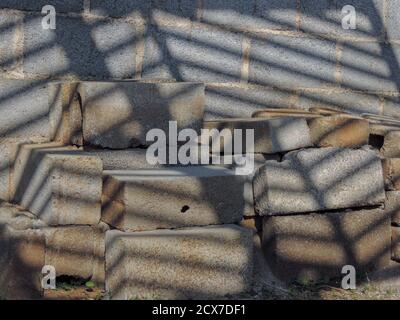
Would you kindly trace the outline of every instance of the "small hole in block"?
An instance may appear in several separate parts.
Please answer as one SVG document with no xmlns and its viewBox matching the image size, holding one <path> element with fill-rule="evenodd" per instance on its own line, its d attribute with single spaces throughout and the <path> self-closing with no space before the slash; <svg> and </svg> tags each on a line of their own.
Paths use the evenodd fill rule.
<svg viewBox="0 0 400 320">
<path fill-rule="evenodd" d="M 183 213 L 187 212 L 190 208 L 189 206 L 185 205 L 184 205 L 181 210 L 181 213 Z"/>
</svg>

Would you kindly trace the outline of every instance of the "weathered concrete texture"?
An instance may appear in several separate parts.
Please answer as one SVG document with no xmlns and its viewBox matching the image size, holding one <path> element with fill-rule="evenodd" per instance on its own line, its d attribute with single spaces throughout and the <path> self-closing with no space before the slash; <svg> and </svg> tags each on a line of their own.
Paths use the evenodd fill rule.
<svg viewBox="0 0 400 320">
<path fill-rule="evenodd" d="M 344 43 L 342 62 L 342 87 L 349 88 L 356 90 L 385 91 L 398 91 L 398 84 L 400 80 L 400 76 L 392 71 L 393 66 L 397 64 L 399 50 L 395 47 L 383 43 L 367 42 L 348 42 Z"/>
<path fill-rule="evenodd" d="M 262 240 L 262 235 L 263 217 L 256 216 L 254 217 L 247 217 L 241 221 L 240 225 L 253 231 L 253 242 L 254 254 L 253 259 L 254 263 L 253 272 L 253 284 L 252 291 L 257 292 L 261 291 L 267 287 L 278 289 L 284 289 L 288 286 L 284 282 L 275 277 L 271 270 L 270 266 L 268 264 L 263 251 Z"/>
<path fill-rule="evenodd" d="M 358 117 L 356 117 L 343 114 L 341 115 L 335 115 L 317 118 L 308 120 L 312 140 L 314 145 L 320 147 L 343 147 L 354 148 L 363 146 L 368 144 L 369 136 L 369 121 Z"/>
<path fill-rule="evenodd" d="M 266 119 L 254 119 L 223 119 L 215 121 L 204 121 L 204 128 L 209 130 L 218 129 L 221 137 L 224 136 L 223 130 L 227 129 L 228 136 L 227 142 L 220 141 L 220 148 L 216 145 L 214 150 L 222 152 L 229 146 L 228 141 L 233 147 L 235 143 L 234 138 L 234 129 L 242 129 L 242 153 L 275 153 L 288 151 L 311 146 L 310 132 L 305 119 L 283 118 L 270 120 Z M 246 130 L 254 130 L 254 148 L 246 143 Z M 208 143 L 207 139 L 203 139 L 202 143 Z"/>
<path fill-rule="evenodd" d="M 206 101 L 204 119 L 207 120 L 213 120 L 231 118 L 250 118 L 255 111 L 269 107 L 274 108 L 295 108 L 296 94 L 295 92 L 288 92 L 261 86 L 253 86 L 227 87 L 215 85 L 206 85 Z"/>
<path fill-rule="evenodd" d="M 380 105 L 380 99 L 378 95 L 348 91 L 344 92 L 328 90 L 322 91 L 304 91 L 306 90 L 300 92 L 298 106 L 305 109 L 320 108 L 333 108 L 342 111 L 358 114 L 363 113 L 380 114 L 381 110 Z"/>
<path fill-rule="evenodd" d="M 400 32 L 399 28 L 398 23 L 400 20 L 400 12 L 398 4 L 399 3 L 395 0 L 387 0 L 388 6 L 387 23 L 387 27 L 386 25 L 388 37 L 391 40 L 400 40 Z"/>
<path fill-rule="evenodd" d="M 392 226 L 391 229 L 391 256 L 392 260 L 397 261 L 395 262 L 400 262 L 400 227 L 396 226 Z"/>
<path fill-rule="evenodd" d="M 239 82 L 241 78 L 242 52 L 242 35 L 222 30 L 211 30 L 204 28 L 197 28 L 185 29 L 170 27 L 153 27 L 148 29 L 146 36 L 143 71 L 142 78 L 150 78 L 173 79 L 180 81 L 222 82 Z"/>
<path fill-rule="evenodd" d="M 22 146 L 14 165 L 11 195 L 13 201 L 36 215 L 50 225 L 87 224 L 97 224 L 100 219 L 102 180 L 102 164 L 100 158 L 82 155 L 73 147 L 61 147 L 56 143 L 49 144 L 28 145 Z"/>
<path fill-rule="evenodd" d="M 155 0 L 151 1 L 133 0 L 129 1 L 121 0 L 115 0 L 111 2 L 100 0 L 91 0 L 91 13 L 99 15 L 115 17 L 129 17 L 147 19 L 151 14 L 153 18 L 166 17 L 174 19 L 182 18 L 191 19 L 195 18 L 196 12 L 196 2 L 191 0 L 183 0 L 179 1 L 171 0 Z"/>
<path fill-rule="evenodd" d="M 263 39 L 253 40 L 250 52 L 250 62 L 249 81 L 258 84 L 275 86 L 283 88 L 320 88 L 335 83 L 335 43 L 331 41 L 316 39 L 317 38 L 290 37 L 278 35 L 273 35 Z"/>
<path fill-rule="evenodd" d="M 62 0 L 37 0 L 33 1 L 29 0 L 1 0 L 0 4 L 2 8 L 7 8 L 16 10 L 31 11 L 40 11 L 41 13 L 43 7 L 47 5 L 51 5 L 55 7 L 57 13 L 65 13 L 74 12 L 78 13 L 83 11 L 83 6 L 84 0 L 70 0 L 66 1 Z"/>
<path fill-rule="evenodd" d="M 196 166 L 162 170 L 104 171 L 102 220 L 112 226 L 121 230 L 139 231 L 230 223 L 238 222 L 242 219 L 245 205 L 244 194 L 244 178 L 225 168 L 218 167 Z"/>
<path fill-rule="evenodd" d="M 83 279 L 91 280 L 96 284 L 100 286 L 104 286 L 105 278 L 105 263 L 104 259 L 105 253 L 105 248 L 104 233 L 96 227 L 84 226 L 73 226 L 69 227 L 49 228 L 44 229 L 44 233 L 46 237 L 46 247 L 45 264 L 54 266 L 58 276 L 64 275 L 76 277 Z"/>
<path fill-rule="evenodd" d="M 24 51 L 23 68 L 25 73 L 29 75 L 42 76 L 53 76 L 57 77 L 67 75 L 82 77 L 93 77 L 97 79 L 108 78 L 133 78 L 135 74 L 135 66 L 136 56 L 135 45 L 137 34 L 135 27 L 131 24 L 117 20 L 89 22 L 81 18 L 76 18 L 57 16 L 57 29 L 43 31 L 42 24 L 42 17 L 27 15 L 24 22 Z"/>
<path fill-rule="evenodd" d="M 241 1 L 219 0 L 205 0 L 202 7 L 203 11 L 202 17 L 202 21 L 207 23 L 220 25 L 224 27 L 229 27 L 238 30 L 242 30 L 255 29 L 259 30 L 266 29 L 291 30 L 296 28 L 296 19 L 297 13 L 295 1 L 287 0 L 282 1 L 278 0 L 265 0 L 257 1 L 253 0 Z"/>
<path fill-rule="evenodd" d="M 385 186 L 385 190 L 396 190 L 400 191 L 400 158 L 388 158 L 386 159 L 382 159 L 382 165 L 384 177 Z"/>
<path fill-rule="evenodd" d="M 334 0 L 336 1 L 322 0 L 317 1 L 309 0 L 303 0 L 300 2 L 301 14 L 301 29 L 308 33 L 313 33 L 322 34 L 339 37 L 354 37 L 377 38 L 380 36 L 383 24 L 383 4 L 384 0 L 373 0 L 368 2 L 361 0 Z M 349 14 L 341 11 L 346 5 L 350 5 L 354 7 L 356 11 L 356 29 L 345 30 L 342 26 L 343 17 Z"/>
<path fill-rule="evenodd" d="M 32 142 L 37 143 L 50 141 L 50 136 L 51 128 L 49 118 L 50 107 L 49 102 L 46 82 L 42 81 L 6 80 L 0 80 L 0 140 L 11 139 L 22 142 Z"/>
<path fill-rule="evenodd" d="M 10 196 L 11 188 L 10 184 L 11 174 L 11 169 L 13 165 L 16 155 L 18 148 L 18 144 L 11 142 L 2 142 L 0 145 L 0 199 L 6 201 L 10 201 Z"/>
<path fill-rule="evenodd" d="M 2 249 L 0 255 L 0 263 L 2 271 L 0 278 L 0 287 L 2 298 L 13 299 L 35 299 L 43 297 L 41 282 L 43 265 L 51 265 L 55 267 L 57 277 L 64 275 L 91 280 L 100 286 L 104 286 L 105 278 L 105 263 L 104 259 L 105 253 L 104 230 L 99 226 L 92 227 L 86 226 L 76 226 L 52 228 L 30 213 L 18 210 L 15 206 L 1 202 L 0 207 L 0 240 Z"/>
<path fill-rule="evenodd" d="M 34 228 L 34 223 L 35 219 L 29 214 L 23 215 L 11 206 L 1 203 L 0 206 L 0 242 L 1 246 L 0 255 L 0 267 L 2 271 L 0 277 L 0 295 L 2 299 L 36 299 L 40 298 L 42 293 L 41 278 L 41 272 L 42 268 L 45 264 L 45 237 L 41 231 Z"/>
<path fill-rule="evenodd" d="M 293 117 L 310 119 L 317 118 L 321 117 L 321 115 L 317 113 L 310 112 L 306 110 L 298 109 L 292 109 L 284 108 L 280 109 L 274 108 L 266 108 L 268 109 L 264 109 L 254 112 L 252 115 L 253 118 L 273 119 L 276 118 L 289 117 L 293 118 Z"/>
<path fill-rule="evenodd" d="M 51 140 L 61 142 L 67 145 L 72 144 L 82 146 L 83 144 L 82 127 L 82 114 L 79 96 L 77 92 L 78 83 L 72 82 L 61 83 L 54 83 L 48 84 L 49 96 L 49 104 L 51 107 L 49 117 L 50 117 L 51 133 L 50 132 Z"/>
<path fill-rule="evenodd" d="M 204 85 L 193 83 L 149 83 L 127 82 L 85 82 L 78 86 L 83 105 L 83 132 L 85 144 L 90 144 L 115 149 L 121 149 L 141 145 L 149 145 L 154 141 L 146 141 L 146 134 L 152 129 L 162 129 L 166 134 L 168 143 L 168 132 L 169 121 L 176 121 L 178 132 L 183 129 L 190 128 L 196 130 L 199 134 L 202 123 L 204 103 Z"/>
<path fill-rule="evenodd" d="M 393 117 L 398 119 L 395 120 L 399 120 L 400 116 L 400 98 L 398 97 L 386 97 L 384 102 L 383 113 L 384 114 L 393 118 Z"/>
<path fill-rule="evenodd" d="M 150 164 L 147 160 L 146 156 L 147 150 L 143 149 L 134 149 L 118 150 L 96 149 L 89 149 L 85 148 L 83 154 L 88 155 L 95 156 L 100 158 L 103 164 L 103 170 L 126 170 L 149 169 L 162 168 L 162 165 L 156 165 Z"/>
<path fill-rule="evenodd" d="M 389 264 L 390 260 L 390 216 L 380 209 L 336 212 L 330 213 L 286 216 L 264 217 L 263 230 L 263 246 L 267 261 L 276 276 L 284 281 L 301 280 L 319 280 L 329 278 L 342 278 L 341 269 L 346 265 L 353 265 L 356 269 L 357 274 L 379 269 Z"/>
<path fill-rule="evenodd" d="M 266 161 L 273 160 L 278 161 L 280 160 L 280 156 L 276 154 L 269 155 L 265 154 L 253 154 L 254 158 L 254 166 L 252 171 L 248 174 L 243 175 L 245 180 L 244 185 L 244 195 L 245 203 L 243 215 L 246 217 L 252 217 L 257 215 L 254 207 L 254 203 L 253 182 L 254 176 L 258 168 L 265 164 Z M 243 166 L 239 165 L 235 162 L 234 156 L 220 156 L 220 160 L 220 164 L 236 171 L 239 168 L 243 168 Z M 246 155 L 241 155 L 242 157 L 250 160 L 251 154 L 244 154 Z M 216 160 L 214 155 L 212 158 L 212 163 L 216 165 L 219 164 Z"/>
<path fill-rule="evenodd" d="M 17 47 L 16 43 L 17 27 L 20 22 L 20 18 L 17 16 L 8 14 L 0 10 L 0 27 L 2 40 L 0 43 L 0 70 L 5 71 L 12 69 L 16 65 L 17 61 Z"/>
<path fill-rule="evenodd" d="M 259 169 L 253 182 L 256 211 L 261 215 L 281 215 L 293 213 L 308 212 L 375 205 L 381 205 L 385 199 L 384 186 L 381 162 L 374 151 L 365 149 L 356 150 L 337 148 L 322 148 L 291 152 L 286 155 L 283 162 L 269 161 Z"/>
<path fill-rule="evenodd" d="M 400 136 L 400 130 L 396 131 L 391 131 L 387 133 L 384 137 L 384 143 L 380 151 L 382 157 L 389 158 L 400 158 L 400 146 L 399 142 Z"/>
<path fill-rule="evenodd" d="M 400 226 L 400 192 L 398 191 L 388 191 L 390 192 L 386 192 L 385 211 L 391 216 L 391 221 L 393 225 L 395 225 Z"/>
<path fill-rule="evenodd" d="M 109 292 L 112 299 L 199 299 L 214 298 L 243 292 L 249 289 L 251 283 L 253 264 L 253 251 L 252 234 L 250 230 L 233 225 L 176 230 L 164 230 L 135 233 L 125 233 L 114 230 L 106 232 L 106 288 Z"/>
</svg>

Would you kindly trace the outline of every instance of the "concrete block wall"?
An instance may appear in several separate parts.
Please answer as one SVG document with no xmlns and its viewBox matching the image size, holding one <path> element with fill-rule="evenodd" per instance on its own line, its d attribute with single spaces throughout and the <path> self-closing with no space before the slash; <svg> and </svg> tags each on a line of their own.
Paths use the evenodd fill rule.
<svg viewBox="0 0 400 320">
<path fill-rule="evenodd" d="M 291 0 L 280 1 L 270 0 L 231 1 L 227 0 L 112 1 L 90 0 L 62 1 L 22 1 L 2 0 L 0 4 L 0 30 L 3 41 L 0 47 L 0 77 L 10 79 L 30 79 L 36 81 L 54 79 L 165 79 L 176 81 L 198 81 L 206 83 L 206 119 L 246 116 L 263 107 L 280 107 L 307 108 L 311 106 L 330 106 L 351 111 L 398 116 L 400 85 L 400 38 L 398 30 L 399 7 L 395 0 L 337 0 L 333 1 Z M 53 4 L 57 12 L 57 29 L 43 31 L 41 9 L 44 4 Z M 354 5 L 357 13 L 357 30 L 344 30 L 341 25 L 343 15 L 341 11 L 344 5 Z"/>
</svg>

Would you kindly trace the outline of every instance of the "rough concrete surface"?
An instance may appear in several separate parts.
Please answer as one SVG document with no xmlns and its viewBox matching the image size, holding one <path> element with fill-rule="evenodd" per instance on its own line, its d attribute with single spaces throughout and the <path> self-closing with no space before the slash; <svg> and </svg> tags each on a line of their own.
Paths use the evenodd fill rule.
<svg viewBox="0 0 400 320">
<path fill-rule="evenodd" d="M 251 282 L 253 265 L 253 248 L 252 231 L 235 225 L 218 226 L 177 230 L 162 230 L 146 232 L 125 233 L 114 230 L 106 232 L 106 288 L 109 292 L 112 299 L 201 299 L 221 297 L 230 294 L 236 294 L 248 290 Z"/>
<path fill-rule="evenodd" d="M 259 169 L 253 182 L 256 211 L 262 215 L 280 215 L 294 213 L 320 211 L 336 209 L 377 205 L 383 204 L 385 197 L 381 161 L 374 151 L 366 149 L 357 150 L 337 148 L 323 148 L 319 149 L 310 149 L 292 152 L 286 155 L 283 162 L 269 161 Z"/>
</svg>

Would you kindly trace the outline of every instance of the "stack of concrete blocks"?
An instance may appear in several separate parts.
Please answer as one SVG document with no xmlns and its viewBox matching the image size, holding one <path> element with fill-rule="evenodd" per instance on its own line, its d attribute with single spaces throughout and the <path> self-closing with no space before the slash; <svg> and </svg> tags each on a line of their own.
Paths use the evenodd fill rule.
<svg viewBox="0 0 400 320">
<path fill-rule="evenodd" d="M 45 84 L 39 93 L 38 101 L 43 104 L 43 119 L 41 124 L 31 132 L 21 134 L 16 138 L 4 131 L 1 147 L 8 153 L 2 153 L 1 199 L 13 203 L 15 207 L 4 205 L 2 225 L 4 248 L 1 259 L 7 272 L 0 284 L 8 298 L 28 297 L 37 298 L 46 294 L 40 285 L 41 269 L 45 264 L 54 266 L 58 276 L 68 276 L 94 282 L 105 289 L 110 297 L 115 299 L 154 298 L 205 298 L 239 294 L 249 290 L 252 283 L 253 257 L 252 231 L 238 225 L 246 208 L 245 179 L 224 166 L 169 166 L 148 163 L 145 149 L 151 142 L 146 139 L 146 133 L 155 127 L 167 133 L 167 141 L 176 141 L 177 137 L 168 137 L 168 121 L 176 121 L 178 130 L 191 128 L 199 134 L 202 127 L 204 102 L 204 85 L 197 83 L 163 83 L 124 81 L 120 82 L 62 82 Z M 26 278 L 17 274 L 25 265 L 15 268 L 14 260 L 26 261 Z M 23 110 L 16 120 L 23 121 L 27 111 Z M 6 83 L 12 87 L 18 84 L 10 81 Z M 13 252 L 12 246 L 24 248 Z M 24 285 L 29 289 L 22 293 Z"/>
<path fill-rule="evenodd" d="M 255 255 L 258 268 L 270 269 L 274 277 L 264 280 L 289 283 L 295 280 L 303 280 L 314 281 L 340 278 L 343 266 L 353 265 L 361 277 L 367 273 L 387 267 L 390 263 L 391 236 L 390 231 L 390 216 L 385 195 L 383 170 L 378 150 L 369 145 L 371 131 L 369 118 L 341 112 L 327 108 L 311 108 L 310 111 L 282 109 L 267 109 L 254 113 L 253 118 L 239 119 L 223 119 L 205 122 L 205 128 L 232 129 L 253 129 L 255 137 L 254 152 L 263 158 L 256 163 L 256 172 L 247 178 L 253 183 L 254 211 L 246 211 L 245 225 L 253 227 L 262 238 L 262 244 L 255 243 L 264 256 L 264 259 L 257 259 L 261 252 Z M 385 145 L 390 144 L 391 131 L 385 138 Z M 378 117 L 375 121 L 384 121 Z"/>
<path fill-rule="evenodd" d="M 388 248 L 392 243 L 392 258 L 397 261 L 396 214 L 392 214 L 392 242 L 386 214 L 396 212 L 397 138 L 399 111 L 399 7 L 396 0 L 347 1 L 275 0 L 130 1 L 120 0 L 23 1 L 3 0 L 0 4 L 0 73 L 2 80 L 0 84 L 0 198 L 19 206 L 2 208 L 1 236 L 4 247 L 0 259 L 7 276 L 2 275 L 0 286 L 7 285 L 8 297 L 38 297 L 43 295 L 38 276 L 43 263 L 55 265 L 60 274 L 94 280 L 107 288 L 113 298 L 130 298 L 160 295 L 167 297 L 201 297 L 212 294 L 234 294 L 247 289 L 252 263 L 249 231 L 235 225 L 245 215 L 243 224 L 263 235 L 264 247 L 256 237 L 254 261 L 258 261 L 261 269 L 267 268 L 260 251 L 265 252 L 275 274 L 285 280 L 300 276 L 336 276 L 344 263 L 354 264 L 360 271 L 375 269 L 387 263 Z M 205 128 L 255 129 L 256 142 L 254 152 L 258 171 L 241 178 L 231 175 L 230 167 L 172 168 L 150 165 L 145 158 L 145 133 L 154 128 L 167 129 L 168 120 L 177 120 L 179 128 L 199 129 L 203 119 Z M 351 4 L 357 9 L 357 30 L 342 29 L 342 8 Z M 41 7 L 54 4 L 57 15 L 57 28 L 43 30 Z M 259 114 L 252 118 L 253 112 L 269 108 L 292 108 L 298 111 Z M 381 172 L 373 148 L 383 158 L 385 201 Z M 362 119 L 338 114 L 327 107 L 362 115 Z M 79 80 L 130 80 L 98 83 Z M 67 81 L 49 86 L 48 79 Z M 283 264 L 294 271 L 288 275 Z"/>
</svg>

